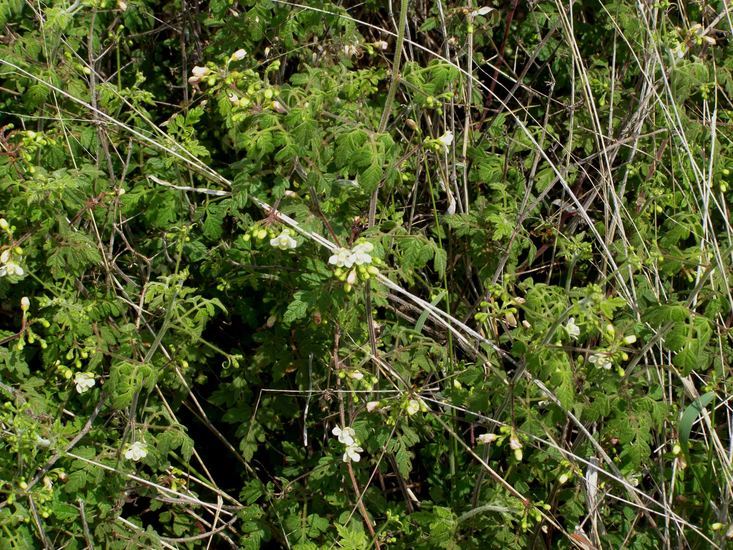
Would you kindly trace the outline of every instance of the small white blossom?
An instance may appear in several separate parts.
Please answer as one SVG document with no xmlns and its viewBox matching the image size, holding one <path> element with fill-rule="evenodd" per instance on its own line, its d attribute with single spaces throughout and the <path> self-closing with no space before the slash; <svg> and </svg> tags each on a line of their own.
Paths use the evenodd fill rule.
<svg viewBox="0 0 733 550">
<path fill-rule="evenodd" d="M 0 218 L 0 229 L 8 231 L 7 230 L 9 229 L 9 225 L 8 221 L 4 218 Z"/>
<path fill-rule="evenodd" d="M 414 399 L 410 399 L 408 403 L 406 409 L 407 414 L 411 416 L 419 412 L 420 410 L 420 402 Z"/>
<path fill-rule="evenodd" d="M 367 402 L 366 407 L 367 412 L 373 412 L 378 409 L 382 407 L 379 401 L 369 401 L 371 402 Z"/>
<path fill-rule="evenodd" d="M 192 73 L 194 77 L 198 78 L 202 78 L 206 76 L 211 72 L 209 68 L 207 67 L 196 66 L 192 69 Z"/>
<path fill-rule="evenodd" d="M 270 240 L 270 245 L 274 247 L 282 250 L 295 249 L 297 246 L 297 241 L 293 238 L 292 238 L 287 230 L 283 230 L 280 235 Z"/>
<path fill-rule="evenodd" d="M 10 249 L 7 249 L 0 253 L 0 263 L 5 264 L 7 264 L 10 260 L 11 254 Z"/>
<path fill-rule="evenodd" d="M 575 340 L 579 337 L 580 333 L 580 329 L 575 323 L 575 317 L 570 317 L 565 327 L 566 332 L 567 332 L 571 339 Z"/>
<path fill-rule="evenodd" d="M 21 309 L 22 311 L 26 311 L 29 309 L 30 305 L 30 301 L 28 297 L 22 297 L 21 300 Z"/>
<path fill-rule="evenodd" d="M 354 264 L 351 258 L 352 255 L 349 249 L 342 248 L 338 248 L 335 252 L 329 259 L 329 264 L 335 265 L 338 267 L 350 267 Z"/>
<path fill-rule="evenodd" d="M 600 368 L 603 368 L 607 370 L 611 369 L 613 365 L 610 359 L 607 355 L 603 354 L 594 354 L 589 358 L 589 362 Z"/>
<path fill-rule="evenodd" d="M 346 279 L 346 283 L 353 285 L 356 283 L 357 279 L 357 273 L 356 269 L 352 269 L 349 273 Z"/>
<path fill-rule="evenodd" d="M 8 275 L 14 275 L 21 276 L 24 274 L 24 270 L 17 264 L 13 262 L 8 262 L 4 267 L 6 268 Z"/>
<path fill-rule="evenodd" d="M 85 372 L 77 372 L 74 378 L 74 382 L 76 386 L 76 391 L 80 394 L 84 393 L 93 387 L 97 383 L 94 377 L 91 373 Z"/>
<path fill-rule="evenodd" d="M 358 50 L 356 46 L 351 44 L 348 44 L 343 47 L 344 54 L 345 53 L 348 57 L 352 57 L 358 53 Z"/>
<path fill-rule="evenodd" d="M 232 93 L 228 95 L 229 102 L 235 105 L 238 103 L 239 99 L 237 95 L 233 93 Z"/>
<path fill-rule="evenodd" d="M 355 380 L 362 380 L 364 377 L 363 373 L 359 371 L 353 371 L 349 373 L 349 377 Z"/>
<path fill-rule="evenodd" d="M 510 448 L 513 450 L 515 459 L 518 461 L 521 461 L 523 457 L 522 445 L 518 438 L 514 432 L 512 432 L 509 441 Z"/>
<path fill-rule="evenodd" d="M 623 340 L 625 344 L 630 345 L 636 342 L 637 341 L 637 337 L 634 335 L 633 334 L 625 336 Z"/>
<path fill-rule="evenodd" d="M 128 446 L 124 454 L 125 458 L 136 462 L 146 457 L 148 453 L 147 446 L 143 443 L 138 441 Z"/>
<path fill-rule="evenodd" d="M 332 429 L 332 434 L 337 437 L 339 442 L 348 446 L 352 446 L 356 444 L 356 435 L 354 430 L 350 427 L 344 427 L 343 429 L 337 426 Z"/>
<path fill-rule="evenodd" d="M 369 264 L 372 262 L 372 258 L 370 254 L 374 248 L 372 244 L 368 242 L 364 242 L 356 245 L 352 250 L 353 263 L 360 265 Z"/>
<path fill-rule="evenodd" d="M 375 42 L 374 45 L 377 48 L 384 51 L 388 49 L 388 44 L 386 41 L 382 40 Z"/>
<path fill-rule="evenodd" d="M 282 103 L 275 99 L 272 103 L 272 109 L 278 113 L 283 114 L 287 113 L 287 109 L 284 107 Z"/>
<path fill-rule="evenodd" d="M 486 433 L 479 435 L 477 438 L 477 442 L 480 444 L 490 444 L 495 441 L 498 437 L 496 434 L 492 433 Z"/>
<path fill-rule="evenodd" d="M 329 256 L 329 263 L 338 267 L 350 268 L 355 265 L 365 265 L 373 263 L 371 253 L 374 248 L 372 244 L 368 242 L 363 242 L 356 245 L 351 249 L 342 248 L 338 248 L 333 255 Z M 353 272 L 354 274 L 353 278 L 355 279 L 357 273 Z"/>
<path fill-rule="evenodd" d="M 473 17 L 478 16 L 482 16 L 486 15 L 492 11 L 493 11 L 493 8 L 486 6 L 484 6 L 472 12 Z"/>
<path fill-rule="evenodd" d="M 436 139 L 445 148 L 446 152 L 453 142 L 454 136 L 451 131 L 447 131 L 440 137 Z"/>
<path fill-rule="evenodd" d="M 231 60 L 234 61 L 239 61 L 243 59 L 244 59 L 247 54 L 246 50 L 242 49 L 238 49 L 238 50 L 234 52 L 231 56 Z"/>
<path fill-rule="evenodd" d="M 346 448 L 342 458 L 344 462 L 350 462 L 348 461 L 359 462 L 361 458 L 359 453 L 363 452 L 363 448 L 355 444 L 349 444 Z"/>
</svg>

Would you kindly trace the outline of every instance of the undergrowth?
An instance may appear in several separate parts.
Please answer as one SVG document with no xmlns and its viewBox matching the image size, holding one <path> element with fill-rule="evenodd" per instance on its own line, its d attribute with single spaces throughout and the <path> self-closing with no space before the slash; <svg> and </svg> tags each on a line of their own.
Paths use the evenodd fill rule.
<svg viewBox="0 0 733 550">
<path fill-rule="evenodd" d="M 1 0 L 0 13 L 0 548 L 9 548 L 635 548 L 723 548 L 733 539 L 733 413 L 730 408 L 733 234 L 728 207 L 733 159 L 733 22 L 729 2 L 497 0 L 485 3 L 421 0 L 393 2 L 130 0 Z"/>
</svg>

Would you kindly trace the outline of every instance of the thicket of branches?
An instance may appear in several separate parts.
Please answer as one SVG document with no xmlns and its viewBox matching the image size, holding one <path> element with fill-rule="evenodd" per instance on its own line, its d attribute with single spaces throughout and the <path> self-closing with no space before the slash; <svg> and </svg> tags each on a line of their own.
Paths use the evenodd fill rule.
<svg viewBox="0 0 733 550">
<path fill-rule="evenodd" d="M 0 10 L 0 547 L 17 548 L 485 548 L 724 548 L 733 536 L 733 412 L 730 408 L 733 232 L 730 215 L 733 14 L 727 2 L 537 1 L 401 0 L 393 2 L 124 0 L 1 0 Z"/>
</svg>

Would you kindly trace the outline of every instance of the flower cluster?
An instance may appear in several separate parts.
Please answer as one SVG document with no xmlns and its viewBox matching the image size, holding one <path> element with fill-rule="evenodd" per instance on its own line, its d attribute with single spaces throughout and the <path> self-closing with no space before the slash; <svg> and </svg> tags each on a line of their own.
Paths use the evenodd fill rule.
<svg viewBox="0 0 733 550">
<path fill-rule="evenodd" d="M 136 462 L 146 457 L 148 453 L 147 446 L 143 442 L 137 441 L 127 447 L 124 454 L 124 457 L 129 460 Z"/>
<path fill-rule="evenodd" d="M 11 276 L 16 276 L 20 277 L 24 274 L 24 270 L 19 264 L 23 251 L 21 247 L 15 246 L 1 249 L 0 256 L 0 277 Z M 6 219 L 0 217 L 0 230 L 6 233 L 10 240 L 12 238 L 12 228 Z"/>
<path fill-rule="evenodd" d="M 425 138 L 425 144 L 433 149 L 438 152 L 442 152 L 447 153 L 453 143 L 454 139 L 454 134 L 450 131 L 446 131 L 444 134 L 437 138 Z"/>
<path fill-rule="evenodd" d="M 280 234 L 273 238 L 269 241 L 271 246 L 284 250 L 295 249 L 298 244 L 296 240 L 291 236 L 292 232 L 286 228 Z"/>
<path fill-rule="evenodd" d="M 373 252 L 374 248 L 372 244 L 368 242 L 362 242 L 357 244 L 352 249 L 342 248 L 338 248 L 335 252 L 329 259 L 329 264 L 336 265 L 335 274 L 338 279 L 345 282 L 344 289 L 348 292 L 360 280 L 365 281 L 374 276 L 378 275 L 379 271 L 375 264 L 381 263 L 379 259 L 372 257 L 371 253 Z"/>
<path fill-rule="evenodd" d="M 359 462 L 361 458 L 359 453 L 363 452 L 363 448 L 359 444 L 354 430 L 350 427 L 341 428 L 337 426 L 332 429 L 332 434 L 337 437 L 339 442 L 343 444 L 345 448 L 342 458 L 343 462 Z"/>
<path fill-rule="evenodd" d="M 502 434 L 500 435 L 490 432 L 484 433 L 479 435 L 476 440 L 477 444 L 484 445 L 490 445 L 496 442 L 497 445 L 501 445 L 507 440 L 509 444 L 509 448 L 513 451 L 514 457 L 517 461 L 521 461 L 523 457 L 523 446 L 519 437 L 513 428 L 506 426 L 502 426 L 499 430 Z"/>
<path fill-rule="evenodd" d="M 610 357 L 607 354 L 597 353 L 589 356 L 589 362 L 598 367 L 608 370 L 612 369 L 613 363 Z"/>
<path fill-rule="evenodd" d="M 211 71 L 208 67 L 196 66 L 192 69 L 192 76 L 188 80 L 189 83 L 196 86 L 205 79 L 206 83 L 210 85 L 213 85 L 215 81 L 214 77 L 211 75 Z"/>
</svg>

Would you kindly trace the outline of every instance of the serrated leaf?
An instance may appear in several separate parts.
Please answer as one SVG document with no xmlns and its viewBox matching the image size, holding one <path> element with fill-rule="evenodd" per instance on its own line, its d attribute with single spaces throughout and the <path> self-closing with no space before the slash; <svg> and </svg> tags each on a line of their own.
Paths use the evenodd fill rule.
<svg viewBox="0 0 733 550">
<path fill-rule="evenodd" d="M 308 304 L 303 300 L 304 292 L 300 291 L 295 293 L 293 301 L 291 301 L 287 308 L 282 321 L 287 325 L 291 324 L 295 321 L 305 318 L 307 314 Z"/>
<path fill-rule="evenodd" d="M 377 187 L 382 178 L 383 172 L 382 166 L 376 162 L 372 162 L 365 170 L 359 173 L 358 178 L 359 183 L 364 190 L 370 193 L 374 191 Z"/>
</svg>

